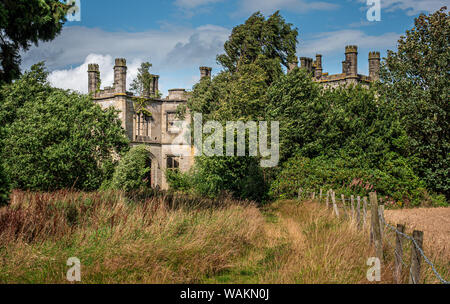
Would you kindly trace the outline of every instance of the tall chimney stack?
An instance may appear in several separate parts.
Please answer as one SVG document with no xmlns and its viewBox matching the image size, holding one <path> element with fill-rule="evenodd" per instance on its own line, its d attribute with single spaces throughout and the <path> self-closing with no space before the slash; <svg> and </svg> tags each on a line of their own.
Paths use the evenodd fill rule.
<svg viewBox="0 0 450 304">
<path fill-rule="evenodd" d="M 380 56 L 380 52 L 370 52 L 369 55 L 369 75 L 373 81 L 375 81 L 379 80 L 380 68 L 380 62 L 381 58 Z"/>
<path fill-rule="evenodd" d="M 127 69 L 126 60 L 122 58 L 117 58 L 116 60 L 115 58 L 114 77 L 114 84 L 115 94 L 126 94 L 126 85 Z"/>
<path fill-rule="evenodd" d="M 206 67 L 202 66 L 204 67 L 200 67 L 200 73 L 201 79 L 203 79 L 207 77 L 207 78 L 211 79 L 211 75 L 212 69 L 211 67 Z"/>
<path fill-rule="evenodd" d="M 357 76 L 358 72 L 358 62 L 357 58 L 358 54 L 358 47 L 355 45 L 348 45 L 350 46 L 346 46 L 345 51 L 347 67 L 347 75 L 350 76 Z"/>
<path fill-rule="evenodd" d="M 97 92 L 100 81 L 100 76 L 99 65 L 97 64 L 89 64 L 88 67 L 88 90 L 89 94 L 93 94 L 94 97 L 96 93 Z"/>
<path fill-rule="evenodd" d="M 316 57 L 316 61 L 315 78 L 319 80 L 322 76 L 323 71 L 322 62 L 322 56 L 321 54 L 317 54 Z"/>
</svg>

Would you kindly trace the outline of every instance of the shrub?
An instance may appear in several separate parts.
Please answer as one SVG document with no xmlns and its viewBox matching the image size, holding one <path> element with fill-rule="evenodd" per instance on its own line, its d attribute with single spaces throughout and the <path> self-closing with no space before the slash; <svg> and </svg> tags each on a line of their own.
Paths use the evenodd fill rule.
<svg viewBox="0 0 450 304">
<path fill-rule="evenodd" d="M 9 182 L 5 174 L 3 168 L 3 166 L 0 161 L 0 207 L 3 205 L 7 204 L 9 200 L 10 187 Z"/>
<path fill-rule="evenodd" d="M 316 192 L 321 188 L 324 190 L 332 189 L 339 193 L 350 195 L 368 195 L 369 192 L 375 191 L 381 196 L 385 196 L 388 200 L 400 201 L 404 202 L 408 205 L 419 205 L 423 201 L 426 194 L 423 181 L 416 176 L 406 160 L 400 158 L 394 159 L 386 159 L 385 165 L 381 168 L 370 168 L 362 161 L 357 159 L 344 156 L 340 158 L 330 158 L 323 156 L 311 159 L 296 155 L 285 163 L 280 173 L 272 184 L 270 192 L 275 198 L 284 197 L 292 198 L 296 196 L 299 188 Z"/>
<path fill-rule="evenodd" d="M 150 186 L 151 161 L 150 154 L 145 145 L 140 145 L 132 148 L 120 161 L 114 173 L 111 183 L 111 188 L 120 190 L 129 191 L 152 187 Z"/>
<path fill-rule="evenodd" d="M 16 189 L 49 191 L 66 188 L 72 188 L 89 191 L 97 189 L 104 180 L 112 176 L 115 160 L 114 156 L 128 150 L 128 141 L 116 111 L 112 109 L 104 110 L 98 105 L 94 104 L 89 96 L 50 87 L 46 80 L 47 76 L 44 66 L 40 64 L 32 68 L 32 72 L 26 73 L 23 77 L 12 84 L 4 86 L 1 91 L 4 101 L 0 105 L 0 122 L 5 125 L 5 134 L 2 140 L 4 144 L 2 155 L 4 162 L 5 171 L 11 181 L 12 187 Z"/>
</svg>

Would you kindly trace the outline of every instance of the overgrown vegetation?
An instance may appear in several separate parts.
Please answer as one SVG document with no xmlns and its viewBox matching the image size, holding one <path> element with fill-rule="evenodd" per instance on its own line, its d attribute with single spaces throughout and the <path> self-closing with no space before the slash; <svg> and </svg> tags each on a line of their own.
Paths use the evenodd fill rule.
<svg viewBox="0 0 450 304">
<path fill-rule="evenodd" d="M 259 13 L 254 14 L 242 25 L 236 27 L 224 47 L 226 53 L 216 57 L 224 70 L 211 80 L 204 79 L 194 87 L 188 106 L 191 112 L 203 113 L 203 121 L 216 120 L 224 124 L 228 121 L 254 121 L 267 120 L 280 122 L 280 167 L 273 169 L 261 169 L 256 157 L 227 157 L 197 158 L 194 170 L 185 179 L 193 182 L 183 184 L 183 189 L 213 196 L 224 191 L 231 192 L 235 197 L 265 200 L 269 193 L 273 198 L 291 197 L 302 187 L 312 189 L 329 187 L 344 192 L 357 185 L 365 185 L 357 191 L 368 192 L 367 186 L 394 201 L 402 201 L 404 206 L 416 206 L 426 200 L 442 205 L 442 194 L 448 196 L 449 178 L 449 142 L 448 109 L 450 45 L 446 34 L 450 30 L 449 15 L 442 9 L 431 16 L 421 16 L 416 20 L 415 27 L 399 40 L 398 52 L 389 51 L 380 82 L 371 87 L 355 86 L 326 90 L 312 80 L 311 74 L 301 68 L 286 74 L 281 69 L 294 59 L 297 31 L 277 13 L 267 19 Z M 418 60 L 422 55 L 426 57 L 425 61 Z"/>
<path fill-rule="evenodd" d="M 67 259 L 74 256 L 80 258 L 82 269 L 81 278 L 83 284 L 100 283 L 366 283 L 367 259 L 374 254 L 369 244 L 368 230 L 364 233 L 347 220 L 335 218 L 329 210 L 315 203 L 287 201 L 281 201 L 266 207 L 262 212 L 252 203 L 224 198 L 213 200 L 189 196 L 178 196 L 140 192 L 127 194 L 121 191 L 85 193 L 61 191 L 54 193 L 37 193 L 15 192 L 13 203 L 7 207 L 0 208 L 0 262 L 0 283 L 66 283 Z M 443 260 L 425 244 L 424 250 L 437 266 L 439 272 L 445 277 L 449 276 L 448 260 Z M 393 283 L 392 274 L 393 256 L 387 253 L 382 272 L 382 283 Z M 428 267 L 423 267 L 422 277 L 426 283 L 439 283 Z M 409 260 L 409 248 L 405 243 L 405 261 Z"/>
<path fill-rule="evenodd" d="M 108 180 L 105 183 L 104 188 L 109 188 L 120 190 L 129 191 L 145 189 L 151 187 L 151 162 L 150 153 L 147 147 L 143 145 L 132 147 L 130 150 L 120 161 L 115 171 L 110 186 Z"/>
<path fill-rule="evenodd" d="M 4 128 L 4 133 L 0 140 L 2 144 L 2 159 L 6 173 L 11 181 L 13 189 L 40 190 L 44 191 L 71 188 L 83 190 L 93 190 L 98 189 L 104 180 L 112 177 L 117 156 L 128 150 L 129 144 L 116 111 L 112 109 L 102 110 L 99 106 L 94 104 L 89 96 L 54 88 L 47 83 L 47 73 L 42 63 L 34 66 L 18 80 L 11 84 L 3 86 L 0 93 L 2 101 L 0 105 L 0 123 Z"/>
</svg>

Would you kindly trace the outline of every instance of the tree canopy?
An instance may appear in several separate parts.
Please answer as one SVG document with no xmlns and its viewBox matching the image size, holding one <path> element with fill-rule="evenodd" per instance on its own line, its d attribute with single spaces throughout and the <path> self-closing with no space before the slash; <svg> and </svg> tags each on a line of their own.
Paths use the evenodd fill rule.
<svg viewBox="0 0 450 304">
<path fill-rule="evenodd" d="M 4 0 L 0 2 L 0 60 L 1 64 L 0 69 L 0 83 L 8 83 L 20 76 L 20 51 L 27 51 L 33 43 L 37 45 L 39 41 L 48 41 L 53 39 L 59 34 L 66 19 L 66 15 L 71 6 L 66 4 L 67 1 L 51 0 Z"/>
<path fill-rule="evenodd" d="M 414 27 L 406 32 L 405 36 L 400 37 L 397 52 L 389 51 L 381 72 L 382 87 L 380 91 L 390 103 L 393 113 L 397 113 L 411 140 L 411 151 L 417 156 L 418 162 L 416 168 L 421 177 L 425 179 L 429 188 L 444 194 L 450 199 L 450 119 L 448 115 L 450 108 L 449 102 L 450 90 L 450 16 L 445 7 L 430 15 L 422 15 L 415 19 Z"/>
<path fill-rule="evenodd" d="M 2 97 L 4 101 L 0 106 L 0 117 L 5 125 L 5 133 L 2 139 L 3 148 L 1 152 L 4 161 L 5 171 L 11 180 L 12 188 L 48 191 L 65 188 L 73 188 L 83 190 L 93 190 L 98 188 L 105 179 L 111 178 L 117 156 L 128 149 L 128 142 L 116 111 L 112 109 L 104 110 L 94 103 L 88 95 L 82 95 L 74 92 L 53 88 L 47 83 L 47 74 L 42 63 L 35 66 L 21 78 L 12 84 L 3 86 L 2 91 Z"/>
</svg>

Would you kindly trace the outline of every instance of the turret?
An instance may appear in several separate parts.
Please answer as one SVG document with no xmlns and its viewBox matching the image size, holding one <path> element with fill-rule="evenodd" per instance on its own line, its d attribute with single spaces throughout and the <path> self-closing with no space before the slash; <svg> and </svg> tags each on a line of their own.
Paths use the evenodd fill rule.
<svg viewBox="0 0 450 304">
<path fill-rule="evenodd" d="M 88 91 L 90 95 L 92 93 L 94 96 L 99 88 L 100 80 L 100 76 L 99 65 L 97 64 L 89 64 L 88 67 Z"/>
<path fill-rule="evenodd" d="M 201 79 L 202 79 L 206 77 L 210 79 L 211 79 L 211 75 L 212 69 L 211 67 L 200 67 L 200 75 Z"/>
<path fill-rule="evenodd" d="M 381 58 L 380 56 L 380 52 L 370 52 L 369 55 L 369 75 L 372 80 L 375 81 L 379 79 L 380 67 L 380 62 Z"/>
<path fill-rule="evenodd" d="M 346 46 L 345 51 L 346 58 L 347 74 L 349 76 L 357 76 L 358 72 L 358 66 L 357 68 L 358 62 L 357 58 L 358 54 L 358 47 L 354 45 L 348 45 L 350 46 Z"/>
<path fill-rule="evenodd" d="M 316 55 L 315 68 L 315 78 L 319 80 L 322 76 L 323 71 L 322 62 L 322 55 L 318 54 Z"/>
<path fill-rule="evenodd" d="M 126 60 L 122 58 L 117 58 L 116 60 L 115 58 L 114 77 L 114 90 L 115 94 L 126 94 L 126 85 L 127 69 Z"/>
</svg>

